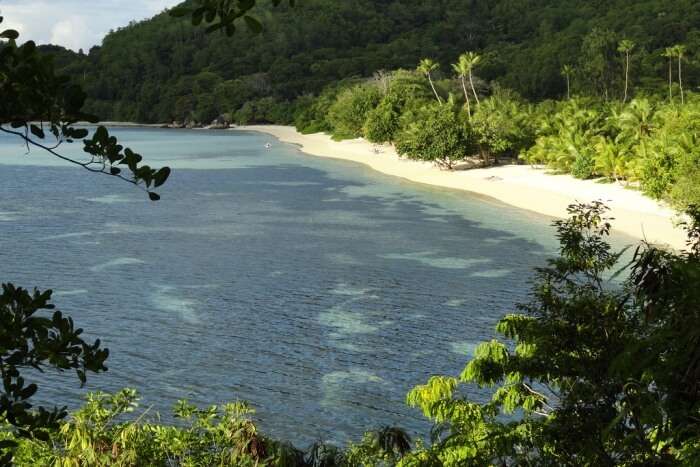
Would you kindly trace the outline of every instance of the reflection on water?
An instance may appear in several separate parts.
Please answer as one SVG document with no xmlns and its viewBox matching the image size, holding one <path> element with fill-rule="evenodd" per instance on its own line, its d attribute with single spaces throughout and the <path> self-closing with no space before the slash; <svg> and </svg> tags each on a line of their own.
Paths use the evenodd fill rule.
<svg viewBox="0 0 700 467">
<path fill-rule="evenodd" d="M 167 163 L 177 169 L 162 191 L 162 202 L 148 203 L 141 192 L 115 180 L 86 175 L 75 168 L 58 167 L 40 154 L 25 155 L 12 140 L 0 139 L 0 175 L 0 271 L 2 280 L 57 290 L 55 301 L 94 337 L 100 337 L 111 350 L 108 374 L 91 378 L 87 389 L 116 390 L 126 385 L 140 389 L 146 404 L 165 414 L 178 398 L 202 404 L 242 399 L 251 401 L 265 430 L 304 445 L 320 438 L 342 442 L 360 436 L 363 430 L 394 423 L 425 435 L 429 427 L 418 412 L 404 406 L 405 392 L 434 374 L 458 374 L 477 343 L 492 337 L 495 321 L 526 296 L 532 268 L 540 265 L 556 246 L 547 219 L 462 193 L 420 186 L 377 174 L 358 165 L 307 156 L 266 136 L 243 133 L 125 129 L 114 131 L 155 167 Z M 79 389 L 75 378 L 49 376 L 38 397 L 77 405 L 85 391 Z M 263 150 L 267 141 L 273 142 L 273 150 Z"/>
</svg>

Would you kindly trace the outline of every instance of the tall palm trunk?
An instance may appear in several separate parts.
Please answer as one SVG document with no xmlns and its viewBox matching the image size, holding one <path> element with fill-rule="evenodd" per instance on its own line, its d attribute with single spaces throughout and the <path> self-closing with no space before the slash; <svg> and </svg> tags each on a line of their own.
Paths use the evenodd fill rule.
<svg viewBox="0 0 700 467">
<path fill-rule="evenodd" d="M 473 75 L 470 69 L 469 74 L 469 79 L 472 91 L 474 95 L 477 105 L 480 105 L 480 102 L 477 94 L 475 88 L 473 80 Z"/>
<path fill-rule="evenodd" d="M 442 101 L 438 93 L 437 92 L 435 87 L 430 73 L 428 73 L 428 77 L 430 85 L 433 91 L 436 98 L 441 105 Z"/>
<path fill-rule="evenodd" d="M 673 103 L 672 82 L 672 75 L 673 57 L 669 55 L 669 75 L 668 73 L 669 81 L 669 103 L 671 104 Z"/>
<path fill-rule="evenodd" d="M 678 59 L 678 77 L 680 90 L 681 102 L 682 106 L 684 103 L 684 93 L 682 79 L 682 56 L 683 55 L 679 54 Z"/>
<path fill-rule="evenodd" d="M 567 88 L 567 100 L 571 100 L 571 93 L 570 76 L 568 75 L 566 76 Z"/>
<path fill-rule="evenodd" d="M 625 85 L 623 103 L 626 103 L 628 96 L 629 79 L 630 57 L 629 52 L 627 52 L 626 55 L 625 77 Z"/>
<path fill-rule="evenodd" d="M 471 118 L 471 114 L 470 101 L 468 90 L 467 91 L 465 76 L 461 74 L 460 79 L 461 77 L 461 82 L 465 97 L 468 116 L 468 120 L 469 119 Z"/>
</svg>

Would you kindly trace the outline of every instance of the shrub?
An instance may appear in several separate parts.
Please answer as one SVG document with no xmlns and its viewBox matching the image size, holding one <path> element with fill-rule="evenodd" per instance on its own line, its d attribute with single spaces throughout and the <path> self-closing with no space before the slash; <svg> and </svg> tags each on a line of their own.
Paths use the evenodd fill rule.
<svg viewBox="0 0 700 467">
<path fill-rule="evenodd" d="M 480 152 L 486 163 L 490 163 L 492 157 L 497 158 L 501 156 L 516 156 L 531 147 L 535 141 L 535 129 L 530 109 L 520 101 L 515 94 L 498 89 L 493 96 L 480 104 L 471 120 L 472 129 L 478 141 Z"/>
<path fill-rule="evenodd" d="M 575 160 L 571 167 L 571 174 L 576 178 L 585 180 L 593 177 L 595 173 L 595 161 L 590 152 L 585 152 L 579 154 Z"/>
<path fill-rule="evenodd" d="M 413 159 L 433 161 L 441 165 L 451 168 L 454 162 L 464 158 L 468 153 L 469 143 L 467 139 L 465 126 L 460 120 L 451 104 L 430 103 L 420 107 L 417 111 L 411 111 L 401 116 L 402 129 L 396 136 L 396 148 L 399 153 Z"/>
<path fill-rule="evenodd" d="M 331 126 L 334 138 L 341 139 L 355 138 L 363 135 L 363 127 L 367 118 L 368 113 L 374 109 L 379 103 L 381 99 L 381 95 L 380 91 L 376 86 L 370 85 L 357 85 L 340 93 L 335 101 L 328 110 L 327 119 Z"/>
<path fill-rule="evenodd" d="M 376 143 L 382 143 L 392 141 L 396 132 L 399 127 L 400 114 L 395 109 L 393 104 L 385 98 L 377 107 L 368 113 L 363 129 L 365 137 L 370 141 Z"/>
</svg>

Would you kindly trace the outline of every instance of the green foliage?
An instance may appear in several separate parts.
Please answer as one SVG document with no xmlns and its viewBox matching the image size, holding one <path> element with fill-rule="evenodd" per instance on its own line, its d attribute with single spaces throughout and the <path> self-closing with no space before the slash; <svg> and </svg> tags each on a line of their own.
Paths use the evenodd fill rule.
<svg viewBox="0 0 700 467">
<path fill-rule="evenodd" d="M 595 160 L 590 152 L 586 151 L 578 154 L 571 166 L 571 174 L 576 178 L 584 180 L 592 178 L 596 172 L 595 171 Z"/>
<path fill-rule="evenodd" d="M 585 161 L 594 159 L 594 150 L 591 144 L 602 131 L 604 119 L 591 101 L 583 101 L 575 99 L 560 104 L 555 112 L 542 119 L 535 144 L 532 148 L 523 153 L 523 159 L 532 164 L 546 164 L 555 169 L 563 171 L 570 171 L 573 164 L 578 160 Z"/>
<path fill-rule="evenodd" d="M 301 133 L 306 134 L 332 131 L 332 127 L 327 120 L 327 116 L 330 108 L 335 102 L 339 91 L 338 86 L 330 86 L 323 91 L 316 99 L 311 96 L 304 96 L 301 103 L 299 105 L 299 109 L 295 117 L 295 124 L 297 128 Z"/>
<path fill-rule="evenodd" d="M 432 446 L 412 452 L 399 465 L 685 465 L 698 452 L 700 400 L 698 309 L 700 298 L 696 287 L 686 287 L 700 276 L 699 214 L 689 228 L 689 252 L 677 254 L 646 245 L 638 248 L 622 286 L 610 278 L 622 253 L 613 251 L 605 239 L 612 227 L 605 217 L 606 209 L 601 203 L 571 206 L 571 219 L 555 222 L 561 246 L 560 256 L 538 271 L 530 303 L 520 306 L 521 313 L 507 316 L 498 323 L 497 331 L 512 344 L 495 340 L 480 345 L 459 378 L 435 377 L 409 394 L 408 403 L 420 409 L 441 428 Z M 494 388 L 491 400 L 481 405 L 461 398 L 458 388 L 465 383 Z"/>
<path fill-rule="evenodd" d="M 184 401 L 177 402 L 172 412 L 178 423 L 172 424 L 159 423 L 159 416 L 140 410 L 136 391 L 126 389 L 114 394 L 88 393 L 86 403 L 45 440 L 31 439 L 19 439 L 14 461 L 17 465 L 50 466 L 113 465 L 251 466 L 306 467 L 374 466 L 378 467 L 394 465 L 411 450 L 411 440 L 405 432 L 395 427 L 386 427 L 374 432 L 368 432 L 360 443 L 350 445 L 346 451 L 325 443 L 316 443 L 304 452 L 287 443 L 277 441 L 260 433 L 252 419 L 254 412 L 247 404 L 241 402 L 201 409 Z"/>
<path fill-rule="evenodd" d="M 369 114 L 379 103 L 381 99 L 381 95 L 380 91 L 375 85 L 364 85 L 354 86 L 341 92 L 337 97 L 335 102 L 328 108 L 327 119 L 332 129 L 331 131 L 335 139 L 342 139 L 355 138 L 363 136 L 363 128 Z"/>
<path fill-rule="evenodd" d="M 397 130 L 398 130 L 400 121 L 400 115 L 396 108 L 395 104 L 387 95 L 377 107 L 369 111 L 363 127 L 363 132 L 365 136 L 370 142 L 377 143 L 383 143 L 392 141 Z"/>
<path fill-rule="evenodd" d="M 631 63 L 635 94 L 667 94 L 666 59 L 660 55 L 665 47 L 682 42 L 688 47 L 683 71 L 684 83 L 695 84 L 700 80 L 700 63 L 694 53 L 700 46 L 697 30 L 700 14 L 693 0 L 622 0 L 592 4 L 573 0 L 544 1 L 526 0 L 444 0 L 436 3 L 417 0 L 356 1 L 308 0 L 291 8 L 284 0 L 275 8 L 271 0 L 253 1 L 200 0 L 187 2 L 187 18 L 174 19 L 167 14 L 114 31 L 86 56 L 48 48 L 46 52 L 60 57 L 61 68 L 83 85 L 88 95 L 87 108 L 111 120 L 155 122 L 184 121 L 184 116 L 176 104 L 181 97 L 194 95 L 188 80 L 205 70 L 219 76 L 223 82 L 236 82 L 239 97 L 213 100 L 219 115 L 237 111 L 247 100 L 271 97 L 280 102 L 290 101 L 309 93 L 317 95 L 328 85 L 352 77 L 371 77 L 375 71 L 415 67 L 420 59 L 429 56 L 444 69 L 467 49 L 482 56 L 475 73 L 480 82 L 497 82 L 527 98 L 536 100 L 566 96 L 566 81 L 559 75 L 565 63 L 577 68 L 570 80 L 574 94 L 603 96 L 606 87 L 610 98 L 622 97 L 623 59 L 606 31 L 636 43 Z M 205 28 L 191 26 L 192 12 L 206 6 L 200 21 L 208 26 L 236 25 L 238 31 L 233 40 L 224 34 L 205 34 Z M 265 29 L 259 34 L 245 26 L 243 17 L 216 14 L 217 6 L 227 4 L 233 10 L 258 19 Z M 196 113 L 197 99 L 193 100 L 186 109 Z M 448 95 L 438 89 L 443 99 Z"/>
<path fill-rule="evenodd" d="M 26 384 L 21 371 L 31 369 L 42 371 L 49 368 L 60 371 L 75 370 L 81 383 L 85 384 L 87 372 L 97 373 L 108 370 L 104 364 L 109 354 L 108 350 L 101 348 L 99 339 L 91 344 L 81 338 L 82 329 L 75 328 L 72 318 L 66 317 L 50 303 L 52 291 L 30 293 L 11 284 L 3 284 L 0 299 L 0 371 L 3 385 L 0 395 L 0 418 L 21 437 L 30 437 L 47 440 L 48 430 L 57 428 L 60 420 L 67 415 L 65 408 L 48 410 L 43 407 L 33 408 L 31 400 L 38 390 L 37 384 Z M 12 447 L 12 443 L 0 443 L 0 449 Z"/>
<path fill-rule="evenodd" d="M 490 163 L 492 157 L 507 156 L 516 157 L 522 151 L 533 145 L 535 137 L 535 130 L 530 111 L 526 105 L 522 103 L 518 97 L 503 90 L 497 89 L 492 96 L 480 104 L 471 120 L 472 130 L 476 136 L 482 156 L 486 162 Z"/>
<path fill-rule="evenodd" d="M 644 98 L 633 99 L 629 104 L 607 104 L 599 101 L 576 99 L 559 104 L 552 110 L 549 103 L 541 104 L 536 110 L 540 121 L 535 146 L 521 152 L 522 159 L 533 164 L 545 164 L 554 169 L 570 173 L 578 178 L 604 177 L 611 181 L 622 181 L 635 185 L 652 197 L 668 200 L 677 208 L 683 210 L 700 202 L 700 193 L 698 189 L 700 159 L 697 137 L 700 127 L 700 102 L 694 94 L 688 94 L 687 102 L 682 106 L 657 102 Z"/>
<path fill-rule="evenodd" d="M 181 5 L 171 10 L 170 14 L 174 17 L 190 16 L 192 25 L 197 26 L 203 24 L 210 24 L 206 29 L 207 34 L 221 29 L 229 36 L 235 35 L 236 27 L 236 22 L 242 18 L 249 30 L 253 33 L 258 34 L 262 32 L 263 26 L 257 19 L 248 14 L 256 6 L 256 0 L 193 0 L 191 6 L 187 4 Z M 279 5 L 283 0 L 271 0 L 274 6 Z M 296 0 L 288 0 L 290 6 L 294 6 Z"/>
<path fill-rule="evenodd" d="M 395 145 L 399 154 L 415 159 L 431 161 L 449 168 L 456 162 L 464 158 L 467 154 L 468 142 L 466 136 L 466 127 L 460 120 L 452 104 L 432 102 L 424 104 L 415 110 L 410 110 L 401 117 L 401 130 L 396 136 Z"/>
<path fill-rule="evenodd" d="M 69 77 L 57 75 L 51 58 L 39 52 L 34 42 L 29 41 L 20 46 L 15 43 L 20 34 L 12 30 L 0 31 L 0 38 L 10 39 L 7 44 L 0 43 L 0 131 L 19 137 L 30 147 L 39 148 L 67 162 L 75 164 L 91 172 L 113 176 L 143 188 L 153 201 L 160 197 L 150 189 L 162 185 L 171 173 L 169 168 L 157 170 L 141 164 L 141 157 L 122 147 L 114 137 L 110 137 L 106 128 L 98 127 L 91 139 L 85 139 L 86 160 L 75 160 L 61 155 L 55 150 L 62 144 L 85 138 L 90 134 L 88 130 L 73 126 L 80 121 L 96 122 L 97 118 L 82 111 L 87 97 L 79 85 L 71 83 Z M 127 168 L 131 175 L 126 176 L 121 172 Z"/>
<path fill-rule="evenodd" d="M 386 75 L 386 92 L 378 106 L 368 113 L 364 126 L 365 137 L 372 142 L 379 143 L 392 142 L 401 126 L 401 115 L 406 111 L 407 107 L 415 107 L 430 99 L 430 90 L 426 85 L 425 80 L 418 76 L 417 72 L 398 70 Z"/>
<path fill-rule="evenodd" d="M 618 39 L 615 33 L 607 29 L 595 28 L 584 37 L 582 47 L 580 63 L 584 80 L 589 82 L 590 86 L 595 89 L 598 95 L 606 99 L 610 98 L 614 88 L 616 88 L 619 80 L 618 75 L 618 57 L 617 53 L 618 43 Z"/>
</svg>

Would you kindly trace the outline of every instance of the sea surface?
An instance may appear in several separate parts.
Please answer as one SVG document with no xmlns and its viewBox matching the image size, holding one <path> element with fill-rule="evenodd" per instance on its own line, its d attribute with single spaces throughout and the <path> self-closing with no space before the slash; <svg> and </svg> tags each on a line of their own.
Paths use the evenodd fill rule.
<svg viewBox="0 0 700 467">
<path fill-rule="evenodd" d="M 353 163 L 309 156 L 268 136 L 255 133 L 126 128 L 112 130 L 121 141 L 143 155 L 150 166 L 170 165 L 175 170 L 158 203 L 149 202 L 142 191 L 110 177 L 92 174 L 23 146 L 14 138 L 0 135 L 0 281 L 55 291 L 54 302 L 93 338 L 99 337 L 111 352 L 107 373 L 89 376 L 88 386 L 81 389 L 74 374 L 47 373 L 36 399 L 78 407 L 87 391 L 137 388 L 144 406 L 166 418 L 179 398 L 203 405 L 246 399 L 257 409 L 256 418 L 265 432 L 288 439 L 303 447 L 319 439 L 339 443 L 359 439 L 365 430 L 395 424 L 423 437 L 431 428 L 419 412 L 404 405 L 406 392 L 436 374 L 458 375 L 479 342 L 493 338 L 495 321 L 527 299 L 534 269 L 557 251 L 551 219 L 464 192 L 439 189 L 385 176 Z M 60 153 L 80 156 L 79 144 L 60 146 Z M 471 387 L 466 394 L 479 400 L 486 394 Z"/>
</svg>

